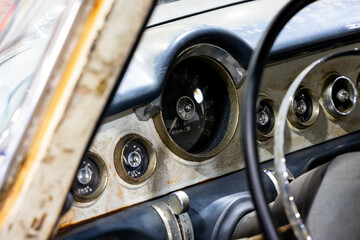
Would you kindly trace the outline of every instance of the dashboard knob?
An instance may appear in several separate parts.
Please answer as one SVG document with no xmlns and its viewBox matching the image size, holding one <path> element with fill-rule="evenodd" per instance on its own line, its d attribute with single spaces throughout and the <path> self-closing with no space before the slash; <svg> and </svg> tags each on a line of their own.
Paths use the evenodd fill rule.
<svg viewBox="0 0 360 240">
<path fill-rule="evenodd" d="M 79 170 L 77 174 L 77 179 L 80 183 L 85 185 L 92 181 L 93 171 L 91 169 L 89 164 Z"/>
<path fill-rule="evenodd" d="M 352 81 L 348 78 L 344 76 L 333 75 L 328 77 L 325 83 L 323 90 L 323 97 L 324 105 L 326 109 L 329 114 L 336 118 L 341 117 L 348 115 L 352 112 L 355 107 L 357 99 L 355 86 Z"/>
<path fill-rule="evenodd" d="M 188 195 L 183 191 L 178 191 L 173 193 L 169 196 L 168 203 L 168 204 L 174 214 L 179 215 L 189 210 L 190 202 Z"/>
</svg>

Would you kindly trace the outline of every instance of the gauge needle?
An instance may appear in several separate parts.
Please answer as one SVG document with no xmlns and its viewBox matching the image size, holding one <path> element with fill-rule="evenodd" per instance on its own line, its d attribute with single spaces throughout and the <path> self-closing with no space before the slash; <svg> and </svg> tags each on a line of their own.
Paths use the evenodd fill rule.
<svg viewBox="0 0 360 240">
<path fill-rule="evenodd" d="M 174 127 L 176 123 L 178 118 L 176 116 L 170 128 L 169 133 L 171 133 L 171 131 Z"/>
</svg>

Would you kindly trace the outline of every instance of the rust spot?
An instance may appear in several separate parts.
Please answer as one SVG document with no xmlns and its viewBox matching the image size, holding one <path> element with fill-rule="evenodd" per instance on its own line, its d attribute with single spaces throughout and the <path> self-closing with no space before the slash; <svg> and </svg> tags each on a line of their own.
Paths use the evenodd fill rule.
<svg viewBox="0 0 360 240">
<path fill-rule="evenodd" d="M 53 199 L 54 198 L 50 195 L 48 199 L 50 200 L 48 201 L 52 201 Z"/>
<path fill-rule="evenodd" d="M 44 208 L 44 207 L 46 203 L 45 199 L 42 199 L 40 202 L 40 207 L 41 209 Z"/>
<path fill-rule="evenodd" d="M 88 219 L 78 221 L 74 220 L 74 216 L 76 212 L 75 209 L 73 209 L 66 214 L 61 220 L 61 223 L 59 227 L 59 233 L 65 231 L 69 230 L 75 227 L 85 223 L 99 219 L 105 216 L 109 216 L 110 215 L 118 212 L 125 208 L 126 208 L 132 205 L 125 205 L 117 209 L 109 211 L 110 210 L 106 209 L 107 212 L 90 218 Z M 67 216 L 71 214 L 71 218 Z"/>
<path fill-rule="evenodd" d="M 32 223 L 31 226 L 33 229 L 36 224 L 37 220 L 38 219 L 34 218 Z"/>
<path fill-rule="evenodd" d="M 122 200 L 123 200 L 123 194 L 121 190 L 122 189 L 119 189 L 116 195 Z"/>
<path fill-rule="evenodd" d="M 45 215 L 44 213 L 40 219 L 34 218 L 32 224 L 31 223 L 31 228 L 37 231 L 39 231 L 41 229 L 45 219 L 47 215 L 45 212 Z"/>
<path fill-rule="evenodd" d="M 101 96 L 102 95 L 103 95 L 107 87 L 107 81 L 104 79 L 102 79 L 99 83 L 96 88 L 96 94 Z"/>
<path fill-rule="evenodd" d="M 62 148 L 62 150 L 66 153 L 73 153 L 74 151 L 74 149 L 70 148 Z"/>
<path fill-rule="evenodd" d="M 179 182 L 179 179 L 173 179 L 169 181 L 167 181 L 167 184 L 174 184 Z"/>
<path fill-rule="evenodd" d="M 60 228 L 64 228 L 72 224 L 74 221 L 76 213 L 76 210 L 74 209 L 72 209 L 66 213 L 64 217 L 62 217 L 61 223 L 59 227 Z"/>
<path fill-rule="evenodd" d="M 43 159 L 43 163 L 52 163 L 54 159 L 54 157 L 52 156 L 47 156 L 49 157 L 46 157 Z"/>
</svg>

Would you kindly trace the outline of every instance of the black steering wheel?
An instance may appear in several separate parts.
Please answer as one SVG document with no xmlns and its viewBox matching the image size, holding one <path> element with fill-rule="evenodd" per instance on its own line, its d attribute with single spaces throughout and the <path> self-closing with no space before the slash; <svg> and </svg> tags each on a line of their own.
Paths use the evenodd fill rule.
<svg viewBox="0 0 360 240">
<path fill-rule="evenodd" d="M 254 205 L 257 212 L 260 225 L 263 230 L 266 239 L 271 239 L 273 240 L 280 239 L 272 218 L 269 208 L 266 201 L 264 186 L 261 179 L 261 173 L 257 149 L 256 125 L 256 103 L 263 73 L 270 51 L 278 35 L 289 20 L 298 12 L 306 6 L 315 1 L 316 0 L 292 0 L 287 3 L 272 21 L 262 37 L 258 46 L 252 56 L 249 66 L 248 77 L 244 87 L 246 88 L 242 101 L 241 119 L 242 125 L 241 127 L 242 141 L 245 157 L 247 176 Z"/>
</svg>

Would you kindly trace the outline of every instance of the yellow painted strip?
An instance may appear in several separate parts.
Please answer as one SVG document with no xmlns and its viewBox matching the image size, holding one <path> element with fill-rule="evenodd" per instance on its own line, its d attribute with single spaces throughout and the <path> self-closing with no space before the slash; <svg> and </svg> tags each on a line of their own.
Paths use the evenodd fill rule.
<svg viewBox="0 0 360 240">
<path fill-rule="evenodd" d="M 75 67 L 83 53 L 85 51 L 86 41 L 97 21 L 102 15 L 100 14 L 105 6 L 106 0 L 97 0 L 85 24 L 83 32 L 80 37 L 74 52 L 67 66 L 62 79 L 57 87 L 54 97 L 51 101 L 47 112 L 42 120 L 39 128 L 29 149 L 29 153 L 22 168 L 19 173 L 14 185 L 10 191 L 6 198 L 0 212 L 0 230 L 5 222 L 16 200 L 20 194 L 25 181 L 40 151 L 40 149 L 51 121 L 64 94 Z"/>
</svg>

